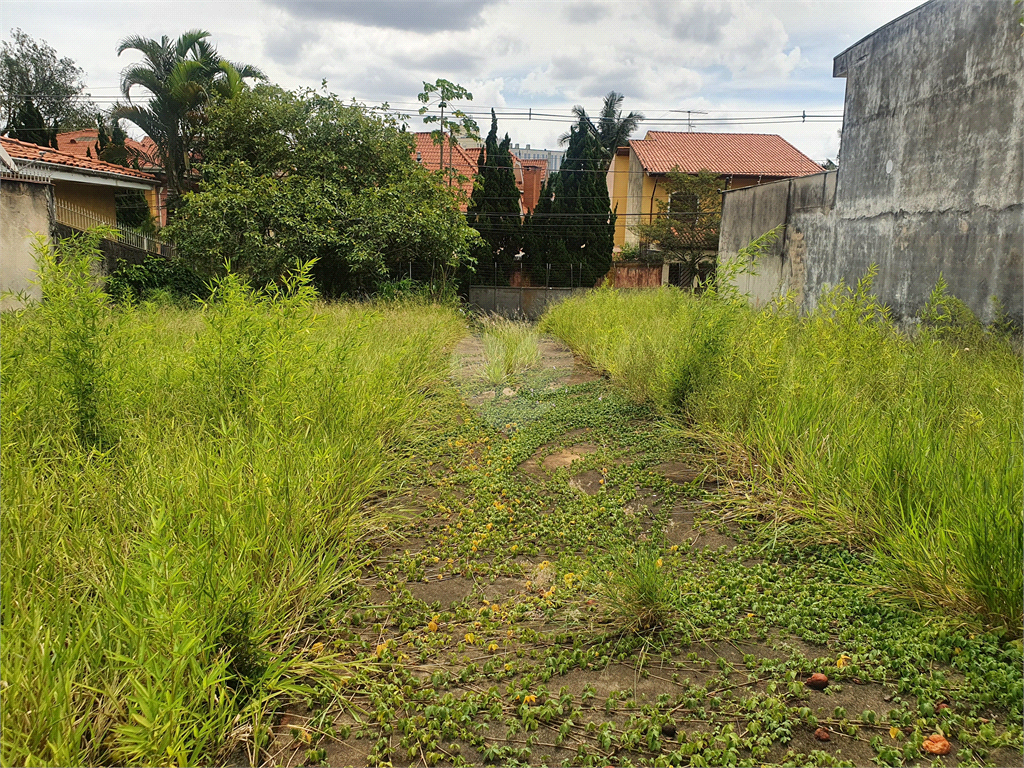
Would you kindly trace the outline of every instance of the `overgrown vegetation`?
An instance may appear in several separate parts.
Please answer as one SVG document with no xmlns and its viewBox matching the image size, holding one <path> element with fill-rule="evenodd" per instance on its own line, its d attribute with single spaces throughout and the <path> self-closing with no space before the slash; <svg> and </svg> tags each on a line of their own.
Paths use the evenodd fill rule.
<svg viewBox="0 0 1024 768">
<path fill-rule="evenodd" d="M 496 316 L 482 319 L 482 335 L 485 358 L 483 377 L 486 382 L 492 385 L 498 385 L 511 382 L 539 363 L 540 357 L 538 346 L 539 335 L 536 329 L 529 325 L 512 321 Z"/>
<path fill-rule="evenodd" d="M 451 273 L 466 260 L 477 237 L 459 210 L 458 193 L 413 160 L 413 139 L 390 114 L 343 102 L 335 96 L 307 90 L 291 93 L 273 86 L 257 86 L 208 107 L 202 148 L 204 176 L 199 190 L 189 193 L 169 230 L 183 258 L 202 275 L 222 274 L 225 264 L 259 284 L 277 280 L 296 254 L 317 260 L 313 275 L 319 290 L 328 297 L 375 288 L 398 262 L 434 265 Z"/>
<path fill-rule="evenodd" d="M 1024 452 L 1020 414 L 1022 378 L 1020 350 L 995 329 L 986 329 L 938 286 L 924 314 L 928 321 L 912 341 L 899 333 L 870 292 L 871 274 L 856 287 L 838 286 L 803 318 L 785 301 L 759 313 L 715 291 L 703 297 L 671 289 L 634 293 L 600 291 L 560 303 L 541 322 L 638 399 L 684 415 L 696 426 L 742 445 L 751 457 L 745 468 L 780 492 L 803 516 L 818 523 L 818 537 L 874 548 L 885 573 L 884 586 L 913 601 L 972 615 L 1019 638 L 1022 618 L 1024 524 L 1021 517 Z"/>
<path fill-rule="evenodd" d="M 53 255 L 40 245 L 40 280 L 45 300 L 3 319 L 2 502 L 2 751 L 4 764 L 208 764 L 224 761 L 241 744 L 255 760 L 268 741 L 266 712 L 315 690 L 335 691 L 361 665 L 322 641 L 351 599 L 360 567 L 355 541 L 382 524 L 361 508 L 367 498 L 402 476 L 407 444 L 447 368 L 449 348 L 465 328 L 453 310 L 414 302 L 399 306 L 324 306 L 316 302 L 307 265 L 294 268 L 278 286 L 257 294 L 232 274 L 218 280 L 199 312 L 149 306 L 113 310 L 92 279 L 98 234 L 61 242 Z"/>
</svg>

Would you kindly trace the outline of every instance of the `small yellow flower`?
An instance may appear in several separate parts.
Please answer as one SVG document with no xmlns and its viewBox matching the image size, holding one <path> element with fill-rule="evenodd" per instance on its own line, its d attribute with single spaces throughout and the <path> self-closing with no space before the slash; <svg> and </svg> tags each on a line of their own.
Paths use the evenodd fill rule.
<svg viewBox="0 0 1024 768">
<path fill-rule="evenodd" d="M 486 527 L 487 530 L 489 531 L 493 529 L 493 523 L 491 523 L 489 522 Z"/>
<path fill-rule="evenodd" d="M 499 650 L 499 647 L 497 643 L 492 642 L 488 646 L 487 650 L 490 652 L 494 652 Z"/>
<path fill-rule="evenodd" d="M 670 547 L 670 552 L 672 552 L 674 553 L 678 551 L 678 545 L 672 545 L 674 546 Z"/>
<path fill-rule="evenodd" d="M 659 568 L 663 566 L 663 560 L 660 558 L 658 558 L 656 562 L 656 566 Z"/>
<path fill-rule="evenodd" d="M 319 656 L 324 650 L 325 647 L 323 642 L 314 643 L 310 650 L 314 656 Z"/>
<path fill-rule="evenodd" d="M 841 669 L 845 667 L 850 662 L 850 657 L 844 654 L 837 659 L 836 666 Z"/>
<path fill-rule="evenodd" d="M 537 703 L 536 702 L 536 696 L 534 695 L 528 695 L 524 697 L 524 703 L 531 704 Z"/>
<path fill-rule="evenodd" d="M 431 632 L 437 632 L 439 627 L 436 621 L 432 620 L 427 624 L 427 629 Z"/>
<path fill-rule="evenodd" d="M 896 727 L 894 726 L 890 728 L 889 734 L 892 739 L 896 740 L 901 731 Z"/>
</svg>

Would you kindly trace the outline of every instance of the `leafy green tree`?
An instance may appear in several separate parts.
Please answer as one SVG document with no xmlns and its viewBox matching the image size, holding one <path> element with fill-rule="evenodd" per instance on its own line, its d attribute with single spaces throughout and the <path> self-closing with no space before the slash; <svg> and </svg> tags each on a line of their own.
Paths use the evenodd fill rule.
<svg viewBox="0 0 1024 768">
<path fill-rule="evenodd" d="M 446 177 L 450 186 L 456 185 L 459 179 L 453 168 L 452 155 L 460 137 L 479 139 L 479 127 L 476 121 L 451 103 L 460 100 L 473 101 L 472 93 L 460 85 L 439 77 L 434 83 L 423 82 L 423 90 L 417 97 L 422 106 L 418 111 L 425 124 L 437 124 L 438 128 L 431 132 L 434 144 L 441 148 L 442 168 L 447 169 Z M 446 143 L 448 147 L 448 162 L 444 163 L 444 147 Z M 433 108 L 439 109 L 439 115 L 427 114 Z M 445 109 L 449 110 L 447 119 L 445 115 Z"/>
<path fill-rule="evenodd" d="M 569 143 L 559 171 L 542 191 L 540 200 L 527 224 L 527 256 L 536 280 L 547 280 L 547 264 L 552 264 L 552 274 L 560 280 L 568 278 L 572 264 L 575 283 L 591 287 L 608 272 L 612 259 L 615 215 L 611 212 L 603 162 L 604 150 L 595 133 L 574 126 L 571 130 Z"/>
<path fill-rule="evenodd" d="M 9 127 L 9 134 L 12 138 L 46 147 L 57 147 L 55 130 L 47 128 L 40 110 L 35 105 L 33 99 L 27 97 L 22 106 L 15 115 Z"/>
<path fill-rule="evenodd" d="M 130 66 L 122 73 L 121 91 L 129 103 L 116 105 L 110 114 L 115 119 L 126 119 L 141 128 L 154 142 L 167 179 L 169 209 L 175 209 L 182 193 L 188 189 L 193 179 L 193 168 L 196 140 L 204 122 L 203 111 L 215 94 L 229 97 L 242 91 L 245 79 L 264 79 L 264 74 L 255 67 L 230 63 L 222 58 L 208 41 L 210 33 L 202 30 L 193 30 L 172 41 L 165 35 L 159 41 L 139 36 L 130 36 L 119 42 L 118 55 L 132 49 L 143 54 L 143 63 Z M 145 105 L 132 103 L 131 94 L 133 88 L 144 88 L 151 96 Z"/>
<path fill-rule="evenodd" d="M 58 58 L 57 52 L 44 41 L 37 41 L 20 29 L 11 29 L 12 40 L 4 42 L 0 51 L 0 109 L 4 122 L 4 135 L 13 129 L 17 115 L 25 106 L 26 99 L 31 97 L 33 105 L 40 112 L 43 127 L 53 133 L 90 127 L 95 109 L 85 92 L 84 71 L 70 58 Z"/>
<path fill-rule="evenodd" d="M 328 297 L 371 288 L 391 271 L 410 261 L 430 264 L 450 273 L 468 258 L 478 238 L 461 213 L 456 192 L 413 160 L 413 139 L 392 116 L 354 103 L 346 105 L 333 95 L 310 91 L 290 92 L 268 85 L 262 85 L 209 105 L 204 133 L 202 179 L 199 189 L 186 194 L 171 231 L 182 257 L 206 276 L 221 273 L 226 262 L 259 284 L 277 280 L 296 259 L 318 259 L 313 272 L 319 289 Z"/>
<path fill-rule="evenodd" d="M 707 169 L 695 174 L 681 173 L 677 165 L 665 178 L 663 184 L 668 197 L 657 202 L 658 214 L 651 222 L 633 225 L 630 229 L 638 235 L 642 243 L 652 245 L 657 251 L 647 253 L 658 260 L 682 263 L 683 283 L 689 286 L 696 277 L 699 286 L 705 285 L 713 273 L 717 257 L 722 210 L 721 177 Z"/>
<path fill-rule="evenodd" d="M 478 182 L 473 191 L 468 212 L 468 221 L 473 228 L 479 232 L 484 241 L 477 259 L 483 264 L 494 260 L 507 267 L 513 263 L 514 257 L 522 247 L 521 193 L 516 184 L 510 147 L 511 141 L 507 133 L 499 144 L 497 136 L 497 121 L 493 108 L 491 114 L 491 126 L 478 161 Z"/>
<path fill-rule="evenodd" d="M 572 110 L 577 118 L 577 129 L 590 131 L 597 137 L 604 151 L 603 162 L 606 171 L 609 166 L 617 148 L 626 145 L 630 137 L 644 118 L 643 113 L 632 112 L 622 117 L 622 106 L 625 96 L 613 90 L 605 95 L 601 111 L 596 123 L 587 114 L 583 106 L 575 105 Z M 572 133 L 565 133 L 559 139 L 561 144 L 568 144 Z"/>
</svg>

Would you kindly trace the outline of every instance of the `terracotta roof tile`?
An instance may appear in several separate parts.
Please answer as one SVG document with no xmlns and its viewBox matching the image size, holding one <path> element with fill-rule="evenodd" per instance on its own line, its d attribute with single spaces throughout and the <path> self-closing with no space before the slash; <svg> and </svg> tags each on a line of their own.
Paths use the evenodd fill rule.
<svg viewBox="0 0 1024 768">
<path fill-rule="evenodd" d="M 15 161 L 22 160 L 38 161 L 42 163 L 62 165 L 88 172 L 123 176 L 142 179 L 156 183 L 156 178 L 151 174 L 98 160 L 83 157 L 7 137 L 0 137 L 0 141 L 5 149 Z"/>
<path fill-rule="evenodd" d="M 473 150 L 477 155 L 470 155 L 469 151 L 456 144 L 450 149 L 446 142 L 443 148 L 444 152 L 444 167 L 452 167 L 460 174 L 468 179 L 460 184 L 468 199 L 473 192 L 473 179 L 478 169 L 477 161 L 473 158 L 479 154 L 479 150 Z M 434 171 L 442 169 L 441 147 L 434 144 L 432 135 L 428 132 L 418 132 L 414 134 L 415 140 L 415 157 L 425 168 Z M 464 203 L 463 210 L 467 207 Z M 451 154 L 449 160 L 449 150 Z"/>
<path fill-rule="evenodd" d="M 677 165 L 682 172 L 696 173 L 704 169 L 723 175 L 793 177 L 823 172 L 820 166 L 779 136 L 760 134 L 699 133 L 649 131 L 643 140 L 631 140 L 630 144 L 644 169 L 651 174 L 667 173 Z"/>
<path fill-rule="evenodd" d="M 56 136 L 59 151 L 74 155 L 81 158 L 87 158 L 87 151 L 95 159 L 95 148 L 98 138 L 98 129 L 86 129 L 78 131 L 60 133 Z M 155 144 L 151 138 L 147 136 L 141 142 L 127 137 L 125 143 L 127 148 L 139 154 L 147 168 L 160 169 L 158 157 Z"/>
</svg>

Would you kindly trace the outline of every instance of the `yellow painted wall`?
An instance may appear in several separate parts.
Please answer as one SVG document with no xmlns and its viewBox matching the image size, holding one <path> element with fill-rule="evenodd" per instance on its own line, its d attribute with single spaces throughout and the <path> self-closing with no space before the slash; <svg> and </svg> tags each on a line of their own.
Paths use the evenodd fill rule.
<svg viewBox="0 0 1024 768">
<path fill-rule="evenodd" d="M 626 216 L 620 216 L 616 223 L 615 244 L 620 247 L 625 243 L 636 245 L 640 242 L 638 236 L 629 231 L 629 226 L 638 223 L 650 223 L 659 210 L 658 202 L 667 202 L 668 196 L 665 190 L 662 176 L 650 175 L 643 170 L 631 149 L 630 164 L 635 176 L 637 171 L 642 175 L 642 184 L 635 178 L 630 179 L 631 190 L 627 197 Z M 722 178 L 724 189 L 736 189 L 778 180 L 778 177 L 754 176 L 731 176 Z M 617 156 L 616 161 L 623 159 Z"/>
<path fill-rule="evenodd" d="M 614 246 L 620 250 L 625 241 L 628 209 L 629 154 L 616 154 L 613 158 L 608 174 L 607 183 L 611 207 L 616 214 L 616 223 L 614 237 Z"/>
<path fill-rule="evenodd" d="M 103 221 L 112 225 L 116 225 L 116 213 L 115 196 L 116 188 L 112 187 L 83 184 L 61 180 L 53 180 L 55 198 L 72 204 L 87 211 Z"/>
</svg>

